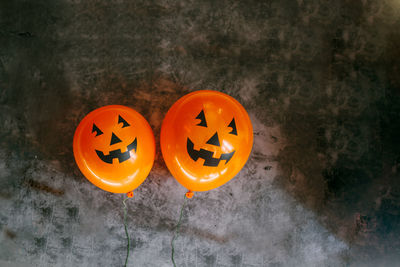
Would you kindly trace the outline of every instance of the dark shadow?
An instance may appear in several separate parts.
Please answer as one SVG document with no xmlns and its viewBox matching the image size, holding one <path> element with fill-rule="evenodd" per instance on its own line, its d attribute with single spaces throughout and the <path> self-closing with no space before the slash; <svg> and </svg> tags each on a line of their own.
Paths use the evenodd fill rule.
<svg viewBox="0 0 400 267">
<path fill-rule="evenodd" d="M 59 160 L 65 164 L 64 158 L 72 159 L 68 156 L 71 133 L 67 120 L 73 107 L 74 97 L 70 92 L 69 83 L 64 76 L 63 59 L 63 45 L 57 38 L 57 30 L 60 25 L 61 10 L 67 10 L 66 6 L 57 1 L 1 1 L 0 30 L 0 83 L 1 91 L 0 102 L 2 127 L 0 143 L 7 153 L 6 164 L 12 172 L 8 178 L 2 180 L 2 189 L 12 194 L 16 193 L 22 185 L 23 181 L 30 178 L 26 176 L 26 172 L 31 166 L 35 158 L 54 160 Z"/>
<path fill-rule="evenodd" d="M 314 211 L 323 225 L 352 247 L 351 252 L 355 258 L 361 257 L 367 259 L 398 257 L 398 252 L 395 248 L 400 246 L 400 241 L 397 237 L 400 233 L 400 184 L 399 179 L 400 147 L 398 139 L 400 135 L 400 80 L 399 76 L 400 56 L 400 35 L 393 33 L 387 36 L 385 49 L 380 57 L 371 60 L 368 53 L 362 53 L 353 60 L 336 58 L 338 54 L 346 54 L 349 49 L 340 38 L 333 39 L 333 43 L 326 43 L 325 49 L 331 52 L 330 61 L 318 66 L 318 70 L 310 65 L 308 72 L 305 68 L 304 73 L 311 73 L 309 86 L 317 85 L 322 88 L 326 88 L 323 81 L 318 78 L 325 78 L 350 88 L 348 92 L 343 88 L 333 88 L 334 97 L 318 92 L 308 96 L 294 96 L 290 106 L 278 120 L 287 144 L 279 154 L 278 159 L 282 175 L 276 182 L 307 207 Z M 265 95 L 264 101 L 277 95 Z M 328 106 L 334 107 L 338 113 L 331 112 Z M 356 79 L 351 76 L 351 72 L 356 73 Z"/>
</svg>

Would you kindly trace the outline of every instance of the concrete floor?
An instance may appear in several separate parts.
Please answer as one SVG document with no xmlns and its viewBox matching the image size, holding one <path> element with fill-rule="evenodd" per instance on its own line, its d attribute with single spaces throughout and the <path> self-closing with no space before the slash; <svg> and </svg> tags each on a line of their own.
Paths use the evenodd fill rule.
<svg viewBox="0 0 400 267">
<path fill-rule="evenodd" d="M 103 105 L 120 104 L 131 107 L 143 114 L 153 128 L 158 142 L 161 123 L 165 113 L 176 100 L 192 90 L 211 89 L 227 93 L 239 100 L 248 111 L 253 122 L 255 143 L 250 159 L 237 177 L 218 189 L 195 195 L 185 210 L 181 236 L 176 242 L 176 262 L 181 266 L 400 266 L 400 5 L 399 0 L 349 0 L 327 1 L 279 0 L 257 1 L 80 0 L 0 0 L 0 266 L 121 266 L 125 258 L 126 242 L 123 226 L 122 195 L 108 193 L 96 188 L 83 177 L 75 164 L 72 152 L 73 133 L 80 120 L 90 111 Z M 167 171 L 158 146 L 155 166 L 144 184 L 135 191 L 135 197 L 129 203 L 129 231 L 134 241 L 129 266 L 170 266 L 170 242 L 185 191 Z"/>
</svg>

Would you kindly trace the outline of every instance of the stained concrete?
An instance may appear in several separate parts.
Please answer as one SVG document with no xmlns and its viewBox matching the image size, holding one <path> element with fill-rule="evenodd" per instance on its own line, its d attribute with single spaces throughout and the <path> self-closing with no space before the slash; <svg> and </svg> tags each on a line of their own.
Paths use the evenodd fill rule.
<svg viewBox="0 0 400 267">
<path fill-rule="evenodd" d="M 96 0 L 57 0 L 13 1 L 1 0 L 0 8 L 0 266 L 122 266 L 125 256 L 126 243 L 122 221 L 122 196 L 101 191 L 88 182 L 77 169 L 72 154 L 72 141 L 75 128 L 88 111 L 107 104 L 122 104 L 138 110 L 151 124 L 158 142 L 162 119 L 169 107 L 180 97 L 193 90 L 212 89 L 227 93 L 239 100 L 248 111 L 253 122 L 255 142 L 251 156 L 243 170 L 231 181 L 218 189 L 196 195 L 185 208 L 181 234 L 176 243 L 176 260 L 179 266 L 397 266 L 400 262 L 400 187 L 399 179 L 400 157 L 400 2 L 396 0 L 365 0 L 313 1 L 296 0 L 240 1 Z M 130 266 L 170 266 L 170 243 L 185 191 L 167 171 L 158 146 L 155 165 L 147 180 L 135 192 L 135 197 L 129 202 L 128 227 L 134 243 L 129 258 Z"/>
</svg>

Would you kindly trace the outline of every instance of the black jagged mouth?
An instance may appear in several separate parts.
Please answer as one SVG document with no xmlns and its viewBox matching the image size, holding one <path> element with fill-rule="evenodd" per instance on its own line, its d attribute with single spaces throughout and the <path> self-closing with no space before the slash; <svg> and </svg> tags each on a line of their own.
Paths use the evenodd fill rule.
<svg viewBox="0 0 400 267">
<path fill-rule="evenodd" d="M 220 160 L 225 160 L 225 164 L 229 162 L 229 161 L 232 157 L 234 155 L 235 151 L 228 153 L 221 154 L 220 158 L 214 158 L 213 156 L 214 152 L 203 149 L 197 150 L 194 149 L 194 145 L 192 141 L 188 138 L 187 139 L 187 151 L 190 157 L 195 161 L 197 161 L 199 157 L 200 158 L 204 159 L 204 163 L 203 166 L 217 167 L 219 164 Z"/>
<path fill-rule="evenodd" d="M 137 150 L 137 138 L 135 138 L 133 142 L 127 146 L 127 151 L 122 153 L 121 150 L 122 149 L 118 149 L 110 151 L 108 155 L 104 155 L 103 151 L 95 150 L 98 156 L 103 162 L 111 164 L 113 163 L 113 159 L 116 158 L 120 161 L 118 162 L 121 163 L 129 159 L 130 157 L 130 152 L 131 150 L 135 150 L 135 154 Z"/>
</svg>

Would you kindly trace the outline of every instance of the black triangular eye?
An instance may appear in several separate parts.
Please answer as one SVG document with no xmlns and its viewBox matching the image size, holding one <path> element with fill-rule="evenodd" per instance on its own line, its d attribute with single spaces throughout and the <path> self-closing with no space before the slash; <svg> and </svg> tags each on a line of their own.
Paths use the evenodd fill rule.
<svg viewBox="0 0 400 267">
<path fill-rule="evenodd" d="M 232 129 L 232 131 L 228 133 L 230 134 L 237 135 L 237 131 L 234 117 L 228 126 L 229 127 L 233 128 Z"/>
<path fill-rule="evenodd" d="M 130 126 L 129 122 L 128 124 L 119 114 L 118 120 L 118 124 L 123 123 L 123 124 L 122 128 Z"/>
<path fill-rule="evenodd" d="M 95 132 L 96 132 L 96 136 L 102 135 L 103 133 L 93 122 L 92 133 Z"/>
<path fill-rule="evenodd" d="M 207 127 L 207 123 L 205 117 L 203 109 L 197 116 L 196 119 L 200 119 L 201 120 L 199 124 L 196 125 L 199 126 Z"/>
</svg>

